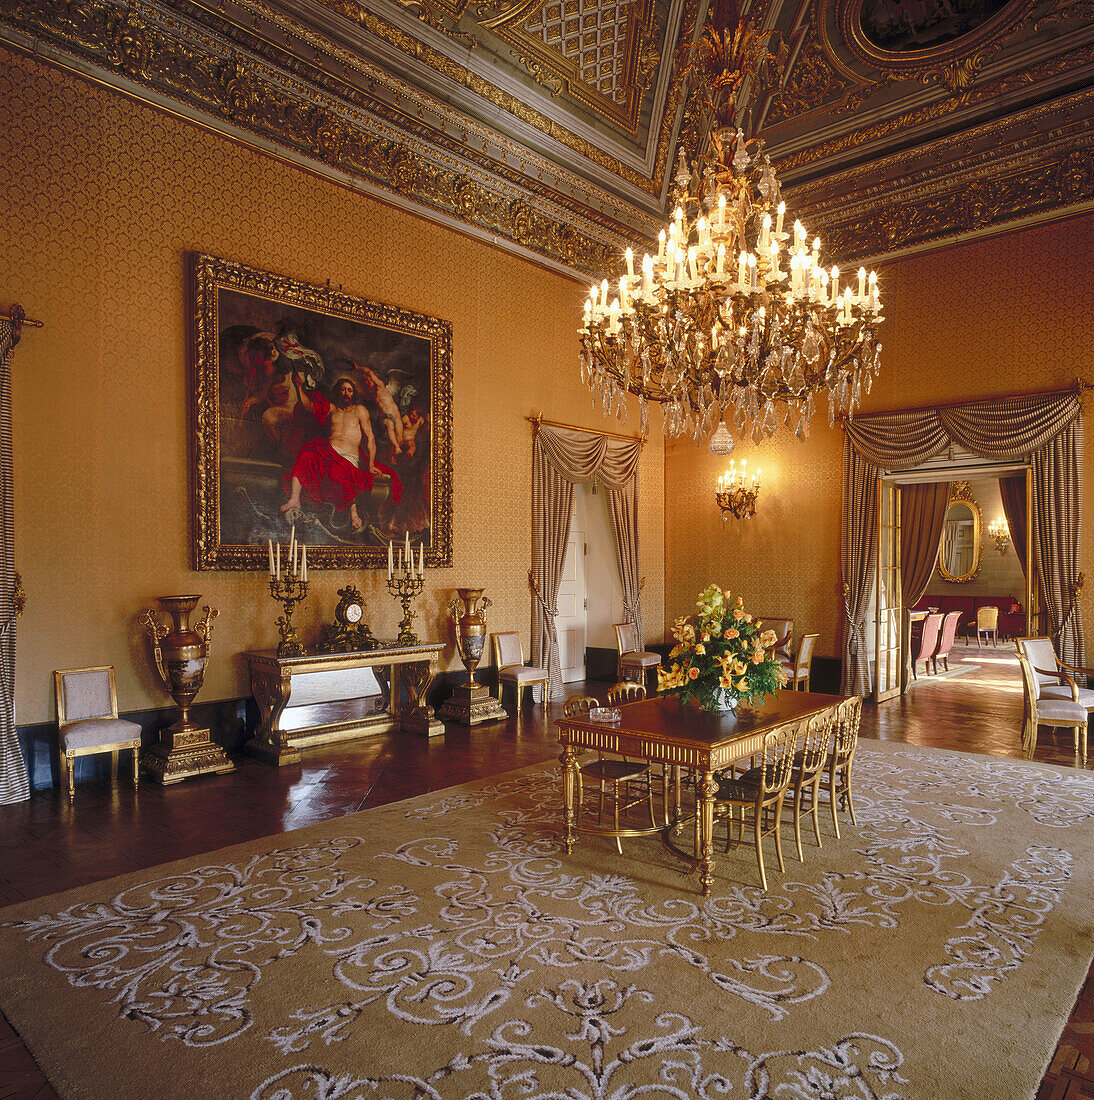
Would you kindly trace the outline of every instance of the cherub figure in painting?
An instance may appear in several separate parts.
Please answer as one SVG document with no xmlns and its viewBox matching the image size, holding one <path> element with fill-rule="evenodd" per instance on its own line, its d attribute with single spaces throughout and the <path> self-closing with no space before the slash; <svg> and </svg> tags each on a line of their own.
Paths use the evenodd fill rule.
<svg viewBox="0 0 1094 1100">
<path fill-rule="evenodd" d="M 393 457 L 398 457 L 403 451 L 403 420 L 398 406 L 393 395 L 386 384 L 375 371 L 368 367 L 361 367 L 354 361 L 352 367 L 355 374 L 360 378 L 365 400 L 375 403 L 379 408 L 381 416 L 381 425 L 390 442 Z"/>
</svg>

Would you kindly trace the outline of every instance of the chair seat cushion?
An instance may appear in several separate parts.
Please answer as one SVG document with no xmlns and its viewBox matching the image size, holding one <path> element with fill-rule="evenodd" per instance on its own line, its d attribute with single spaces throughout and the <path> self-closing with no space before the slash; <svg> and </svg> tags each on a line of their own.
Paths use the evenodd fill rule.
<svg viewBox="0 0 1094 1100">
<path fill-rule="evenodd" d="M 739 801 L 754 802 L 762 784 L 763 768 L 754 768 L 734 778 L 729 777 L 720 779 L 717 792 L 714 797 L 717 802 L 732 801 Z"/>
<path fill-rule="evenodd" d="M 1052 699 L 1059 699 L 1072 701 L 1072 695 L 1070 687 L 1065 685 L 1046 685 L 1041 688 L 1039 696 L 1039 708 L 1041 700 Z M 1078 692 L 1079 697 L 1078 702 L 1087 709 L 1094 708 L 1094 689 L 1079 687 Z"/>
<path fill-rule="evenodd" d="M 1087 722 L 1088 712 L 1084 706 L 1069 699 L 1045 699 L 1037 701 L 1037 715 L 1039 724 L 1075 724 Z"/>
<path fill-rule="evenodd" d="M 620 781 L 639 777 L 648 771 L 648 765 L 640 761 L 629 761 L 617 758 L 612 758 L 594 761 L 581 767 L 580 771 L 584 777 L 596 780 L 613 781 Z"/>
<path fill-rule="evenodd" d="M 546 671 L 535 667 L 519 665 L 515 665 L 499 669 L 499 678 L 507 683 L 524 684 L 531 682 L 541 682 L 547 679 Z"/>
<path fill-rule="evenodd" d="M 67 751 L 91 748 L 101 748 L 105 750 L 121 747 L 129 747 L 141 740 L 141 728 L 139 724 L 120 719 L 103 718 L 101 719 L 89 719 L 68 724 L 61 730 L 59 735 L 62 748 Z"/>
<path fill-rule="evenodd" d="M 645 668 L 658 666 L 661 662 L 661 658 L 659 654 L 652 652 L 644 651 L 627 653 L 622 656 L 622 665 L 625 667 L 640 667 Z"/>
</svg>

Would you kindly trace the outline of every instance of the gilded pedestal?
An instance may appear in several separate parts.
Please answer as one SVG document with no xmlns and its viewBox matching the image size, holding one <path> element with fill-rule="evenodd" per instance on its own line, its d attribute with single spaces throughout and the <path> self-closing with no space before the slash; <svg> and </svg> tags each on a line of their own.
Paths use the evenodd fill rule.
<svg viewBox="0 0 1094 1100">
<path fill-rule="evenodd" d="M 470 726 L 508 718 L 508 713 L 491 694 L 488 688 L 475 680 L 475 671 L 483 655 L 486 635 L 486 610 L 491 600 L 482 597 L 482 588 L 459 588 L 457 598 L 450 605 L 450 612 L 455 622 L 457 647 L 460 657 L 469 673 L 469 683 L 455 687 L 452 696 L 441 706 L 439 717 Z"/>
<path fill-rule="evenodd" d="M 152 641 L 155 663 L 163 685 L 181 710 L 179 720 L 161 732 L 155 746 L 141 755 L 142 770 L 154 781 L 167 785 L 198 775 L 227 773 L 235 770 L 235 766 L 220 746 L 212 742 L 210 730 L 196 725 L 190 720 L 189 710 L 202 685 L 207 660 L 213 619 L 219 612 L 206 606 L 195 631 L 190 628 L 189 617 L 201 597 L 196 595 L 159 597 L 160 608 L 172 617 L 172 627 L 163 626 L 149 609 L 141 619 Z"/>
</svg>

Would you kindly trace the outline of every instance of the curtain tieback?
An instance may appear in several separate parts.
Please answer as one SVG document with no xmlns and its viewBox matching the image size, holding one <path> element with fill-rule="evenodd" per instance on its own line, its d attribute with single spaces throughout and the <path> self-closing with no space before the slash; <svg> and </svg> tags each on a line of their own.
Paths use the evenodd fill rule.
<svg viewBox="0 0 1094 1100">
<path fill-rule="evenodd" d="M 537 581 L 530 570 L 528 575 L 530 584 L 538 601 L 544 613 L 552 620 L 557 617 L 558 613 L 557 607 L 551 608 L 543 597 Z"/>
<path fill-rule="evenodd" d="M 0 639 L 5 638 L 12 628 L 19 616 L 24 613 L 26 602 L 26 595 L 22 582 L 21 574 L 15 570 L 15 578 L 10 597 L 11 604 L 13 610 L 0 626 Z"/>
<path fill-rule="evenodd" d="M 1071 586 L 1069 593 L 1069 600 L 1067 609 L 1062 618 L 1060 627 L 1053 635 L 1054 641 L 1059 641 L 1068 625 L 1071 618 L 1079 603 L 1079 598 L 1085 584 L 1085 573 L 1080 571 L 1076 580 Z"/>
<path fill-rule="evenodd" d="M 624 610 L 628 617 L 633 621 L 637 615 L 644 587 L 647 579 L 643 577 L 640 582 L 637 593 L 633 602 L 629 602 L 624 594 L 622 601 Z"/>
<path fill-rule="evenodd" d="M 850 608 L 850 585 L 845 582 L 843 586 L 843 606 L 844 614 L 852 634 L 851 642 L 855 647 L 857 652 L 861 652 L 866 646 L 865 620 L 860 624 L 855 622 L 852 616 Z"/>
</svg>

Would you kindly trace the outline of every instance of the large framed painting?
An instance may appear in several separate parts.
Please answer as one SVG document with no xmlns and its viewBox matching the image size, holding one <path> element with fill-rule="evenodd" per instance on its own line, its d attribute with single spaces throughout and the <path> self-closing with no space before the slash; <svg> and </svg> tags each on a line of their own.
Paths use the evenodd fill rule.
<svg viewBox="0 0 1094 1100">
<path fill-rule="evenodd" d="M 451 327 L 441 319 L 197 253 L 193 258 L 194 330 L 193 412 L 194 434 L 194 557 L 196 569 L 229 570 L 266 569 L 268 540 L 286 542 L 294 526 L 297 540 L 308 545 L 309 568 L 387 568 L 389 542 L 424 544 L 426 565 L 451 566 Z"/>
</svg>

